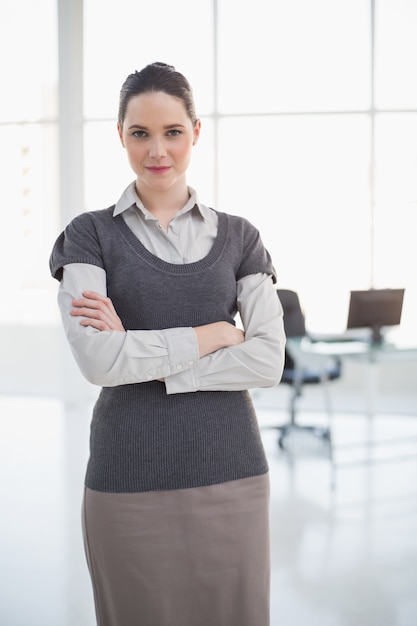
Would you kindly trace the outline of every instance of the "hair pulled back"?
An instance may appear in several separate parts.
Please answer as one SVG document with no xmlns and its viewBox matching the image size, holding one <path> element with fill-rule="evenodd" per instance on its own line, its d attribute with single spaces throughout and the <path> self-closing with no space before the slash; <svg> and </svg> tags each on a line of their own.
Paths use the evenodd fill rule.
<svg viewBox="0 0 417 626">
<path fill-rule="evenodd" d="M 128 103 L 132 97 L 145 93 L 154 92 L 163 92 L 169 95 L 179 98 L 183 101 L 186 111 L 192 122 L 195 126 L 197 119 L 192 89 L 187 79 L 179 72 L 175 70 L 175 67 L 161 62 L 155 62 L 146 66 L 140 71 L 136 71 L 128 76 L 123 84 L 120 92 L 118 118 L 119 125 L 123 125 L 126 113 Z"/>
</svg>

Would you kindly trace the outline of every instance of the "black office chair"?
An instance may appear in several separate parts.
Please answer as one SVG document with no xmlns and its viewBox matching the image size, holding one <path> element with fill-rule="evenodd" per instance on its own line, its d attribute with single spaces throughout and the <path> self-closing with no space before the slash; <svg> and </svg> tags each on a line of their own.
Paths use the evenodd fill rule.
<svg viewBox="0 0 417 626">
<path fill-rule="evenodd" d="M 281 382 L 292 387 L 289 410 L 290 414 L 290 421 L 282 426 L 276 427 L 280 430 L 279 443 L 281 448 L 285 448 L 285 439 L 294 432 L 306 432 L 328 443 L 331 450 L 331 418 L 332 412 L 329 392 L 327 388 L 327 382 L 341 377 L 341 361 L 333 357 L 311 354 L 303 351 L 301 342 L 310 339 L 306 330 L 305 319 L 297 293 L 293 291 L 284 289 L 278 289 L 277 293 L 282 305 L 284 313 L 284 329 L 288 339 L 294 338 L 300 340 L 295 342 L 288 341 L 286 347 L 284 369 Z M 325 404 L 329 419 L 329 427 L 325 427 L 296 424 L 297 400 L 301 395 L 303 385 L 321 384 L 324 390 Z"/>
</svg>

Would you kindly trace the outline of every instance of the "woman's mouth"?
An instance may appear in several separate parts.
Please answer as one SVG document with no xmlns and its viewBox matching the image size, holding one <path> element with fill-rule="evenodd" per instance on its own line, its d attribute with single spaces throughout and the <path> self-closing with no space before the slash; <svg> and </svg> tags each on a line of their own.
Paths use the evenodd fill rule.
<svg viewBox="0 0 417 626">
<path fill-rule="evenodd" d="M 145 168 L 152 173 L 157 175 L 161 175 L 169 171 L 170 167 L 171 166 L 150 166 Z"/>
</svg>

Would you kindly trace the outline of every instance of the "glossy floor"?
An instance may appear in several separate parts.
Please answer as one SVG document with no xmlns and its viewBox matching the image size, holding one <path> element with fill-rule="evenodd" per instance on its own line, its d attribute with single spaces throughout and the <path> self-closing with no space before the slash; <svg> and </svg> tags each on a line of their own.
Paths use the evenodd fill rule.
<svg viewBox="0 0 417 626">
<path fill-rule="evenodd" d="M 332 473 L 326 447 L 308 437 L 297 436 L 288 441 L 289 451 L 283 452 L 277 445 L 277 432 L 268 428 L 286 417 L 272 409 L 259 406 L 258 411 L 271 470 L 271 507 L 272 575 L 271 626 L 415 626 L 417 622 L 417 416 L 377 416 L 373 420 L 355 415 L 336 415 L 333 427 L 336 469 L 334 489 L 330 485 Z M 4 396 L 0 401 L 0 462 L 1 482 L 0 551 L 1 584 L 0 589 L 0 626 L 95 626 L 90 583 L 85 564 L 79 521 L 83 474 L 87 452 L 90 409 L 65 408 L 58 400 Z M 381 462 L 348 464 L 365 458 L 370 451 L 366 448 L 346 447 L 349 442 L 366 440 L 371 430 L 374 437 L 390 439 L 389 443 L 374 449 Z M 307 421 L 318 420 L 316 413 L 302 416 Z M 386 462 L 388 455 L 409 457 Z M 407 442 L 391 442 L 402 436 Z"/>
</svg>

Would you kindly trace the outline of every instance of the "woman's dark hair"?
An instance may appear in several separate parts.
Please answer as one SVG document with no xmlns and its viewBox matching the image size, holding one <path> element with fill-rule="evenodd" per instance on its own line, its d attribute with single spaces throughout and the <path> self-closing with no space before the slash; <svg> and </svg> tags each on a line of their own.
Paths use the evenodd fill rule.
<svg viewBox="0 0 417 626">
<path fill-rule="evenodd" d="M 122 125 L 125 117 L 128 103 L 131 98 L 144 93 L 160 91 L 172 96 L 179 98 L 183 101 L 186 111 L 194 126 L 197 120 L 193 95 L 191 87 L 187 79 L 172 66 L 161 62 L 156 62 L 148 65 L 140 71 L 136 71 L 128 76 L 122 86 L 120 93 L 118 118 L 118 122 Z"/>
</svg>

